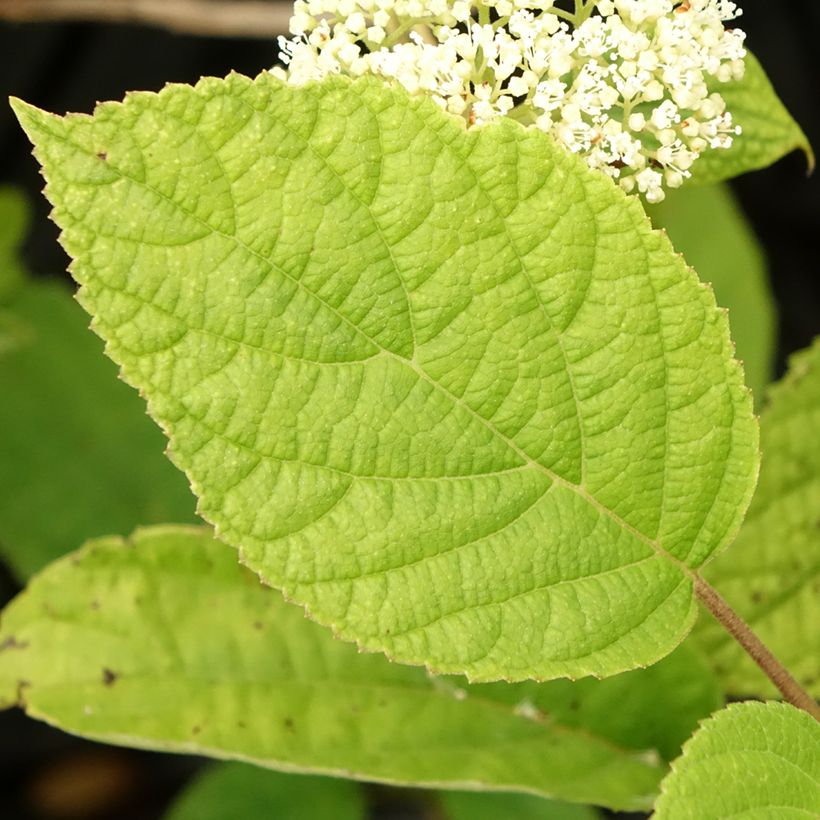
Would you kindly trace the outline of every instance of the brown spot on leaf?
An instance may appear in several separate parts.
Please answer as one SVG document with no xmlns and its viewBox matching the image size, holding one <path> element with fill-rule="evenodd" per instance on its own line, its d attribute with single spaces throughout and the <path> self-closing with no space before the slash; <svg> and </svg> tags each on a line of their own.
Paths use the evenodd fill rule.
<svg viewBox="0 0 820 820">
<path fill-rule="evenodd" d="M 100 609 L 100 605 L 99 601 L 93 599 L 90 603 L 90 608 L 95 611 L 99 610 Z"/>
<path fill-rule="evenodd" d="M 108 158 L 108 154 L 104 151 L 99 151 L 96 156 L 101 160 L 105 162 Z"/>
<path fill-rule="evenodd" d="M 288 717 L 287 716 L 284 720 L 284 727 L 290 731 L 294 731 L 294 722 L 292 718 Z"/>
<path fill-rule="evenodd" d="M 751 599 L 753 603 L 757 604 L 761 603 L 763 597 L 761 592 L 757 590 L 751 591 Z"/>
<path fill-rule="evenodd" d="M 113 671 L 107 668 L 103 668 L 102 673 L 102 679 L 103 685 L 109 687 L 113 685 L 119 679 L 119 675 Z"/>
<path fill-rule="evenodd" d="M 194 735 L 198 735 L 201 731 L 202 730 L 200 726 L 196 725 L 192 727 L 192 734 Z"/>
<path fill-rule="evenodd" d="M 253 625 L 254 629 L 259 630 L 263 629 L 263 622 L 256 620 Z"/>
<path fill-rule="evenodd" d="M 0 652 L 12 649 L 26 649 L 29 645 L 29 641 L 19 641 L 13 634 L 0 643 Z"/>
</svg>

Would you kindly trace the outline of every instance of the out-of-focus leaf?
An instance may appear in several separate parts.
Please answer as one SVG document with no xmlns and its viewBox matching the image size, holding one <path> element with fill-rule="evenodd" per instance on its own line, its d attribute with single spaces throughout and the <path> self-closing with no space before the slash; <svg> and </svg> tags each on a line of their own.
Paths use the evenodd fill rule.
<svg viewBox="0 0 820 820">
<path fill-rule="evenodd" d="M 702 281 L 709 282 L 713 286 L 718 304 L 728 309 L 732 336 L 739 357 L 743 362 L 747 382 L 759 403 L 771 378 L 776 336 L 776 311 L 768 280 L 767 266 L 762 248 L 728 186 L 687 187 L 670 193 L 664 202 L 648 209 L 654 225 L 667 231 L 675 247 L 695 269 Z"/>
<path fill-rule="evenodd" d="M 22 579 L 89 537 L 110 533 L 129 533 L 136 525 L 166 521 L 195 521 L 194 500 L 184 477 L 163 457 L 164 437 L 145 413 L 141 399 L 117 378 L 116 367 L 104 356 L 102 343 L 87 327 L 87 317 L 65 288 L 55 283 L 27 282 L 0 312 L 18 333 L 17 342 L 0 357 L 0 552 Z"/>
<path fill-rule="evenodd" d="M 741 126 L 743 133 L 735 139 L 731 149 L 706 151 L 693 166 L 693 182 L 703 184 L 719 182 L 747 172 L 767 167 L 793 151 L 802 150 L 806 155 L 810 171 L 814 168 L 815 160 L 812 148 L 806 136 L 779 98 L 759 61 L 750 51 L 746 58 L 746 72 L 743 80 L 726 83 L 715 83 L 712 90 L 721 94 L 727 103 L 727 110 L 732 113 L 735 123 Z"/>
<path fill-rule="evenodd" d="M 112 743 L 251 761 L 274 768 L 418 785 L 527 791 L 563 800 L 629 809 L 649 806 L 664 771 L 654 755 L 624 749 L 586 729 L 573 729 L 552 718 L 523 711 L 444 680 L 431 679 L 422 669 L 392 664 L 380 654 L 364 655 L 305 618 L 301 608 L 290 605 L 236 562 L 235 555 L 203 529 L 166 527 L 138 531 L 130 541 L 113 538 L 98 540 L 42 571 L 4 612 L 0 632 L 0 703 L 23 703 L 30 714 L 74 733 Z"/>
<path fill-rule="evenodd" d="M 366 820 L 366 814 L 360 786 L 348 780 L 279 773 L 268 769 L 237 763 L 215 765 L 194 781 L 176 801 L 164 820 Z"/>
<path fill-rule="evenodd" d="M 763 459 L 759 485 L 743 527 L 730 551 L 705 568 L 704 575 L 727 599 L 804 687 L 820 697 L 820 338 L 810 348 L 793 357 L 788 375 L 772 388 L 761 416 Z M 776 695 L 776 690 L 750 658 L 713 618 L 702 618 L 693 637 L 707 653 L 727 690 L 736 695 Z"/>
</svg>

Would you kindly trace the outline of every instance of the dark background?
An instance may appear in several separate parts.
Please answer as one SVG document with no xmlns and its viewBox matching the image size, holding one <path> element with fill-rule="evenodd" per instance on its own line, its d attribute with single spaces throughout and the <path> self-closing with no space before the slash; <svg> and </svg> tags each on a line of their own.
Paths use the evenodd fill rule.
<svg viewBox="0 0 820 820">
<path fill-rule="evenodd" d="M 233 69 L 252 76 L 276 62 L 276 44 L 261 40 L 228 40 L 181 36 L 150 28 L 85 24 L 0 24 L 0 183 L 21 186 L 28 194 L 35 212 L 23 255 L 30 270 L 37 276 L 64 277 L 68 259 L 57 243 L 57 230 L 47 218 L 48 206 L 39 194 L 42 184 L 28 144 L 4 100 L 13 94 L 47 110 L 90 112 L 97 100 L 118 99 L 131 89 L 159 90 L 166 82 L 194 82 L 202 75 L 222 76 Z M 13 711 L 0 714 L 0 816 L 6 820 L 155 820 L 175 793 L 201 764 L 196 759 L 113 749 L 72 738 Z M 795 154 L 769 169 L 740 178 L 732 184 L 768 253 L 773 287 L 781 315 L 777 371 L 782 372 L 789 354 L 807 345 L 820 331 L 820 279 L 817 275 L 820 232 L 820 174 L 807 180 L 803 156 Z M 765 66 L 778 92 L 816 146 L 820 146 L 820 5 L 810 0 L 795 1 L 746 0 L 740 25 L 749 33 L 749 44 Z M 371 794 L 375 815 L 384 818 L 421 817 L 420 812 L 389 805 L 410 800 L 377 788 Z M 13 579 L 0 567 L 0 605 L 18 591 Z"/>
</svg>

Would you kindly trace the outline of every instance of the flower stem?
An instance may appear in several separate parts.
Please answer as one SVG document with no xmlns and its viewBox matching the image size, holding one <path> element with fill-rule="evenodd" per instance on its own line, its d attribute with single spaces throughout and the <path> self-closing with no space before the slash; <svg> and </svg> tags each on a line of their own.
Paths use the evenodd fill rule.
<svg viewBox="0 0 820 820">
<path fill-rule="evenodd" d="M 764 644 L 751 628 L 705 580 L 696 574 L 694 579 L 696 595 L 717 620 L 742 647 L 780 691 L 786 701 L 812 715 L 816 720 L 820 721 L 820 708 L 816 702 L 800 685 Z"/>
</svg>

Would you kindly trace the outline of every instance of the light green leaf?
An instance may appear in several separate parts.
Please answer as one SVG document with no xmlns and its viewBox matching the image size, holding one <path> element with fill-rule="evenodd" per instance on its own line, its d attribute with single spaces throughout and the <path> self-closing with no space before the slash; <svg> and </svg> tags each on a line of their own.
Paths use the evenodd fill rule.
<svg viewBox="0 0 820 820">
<path fill-rule="evenodd" d="M 762 66 L 750 51 L 746 58 L 746 72 L 743 80 L 716 84 L 712 90 L 718 92 L 727 103 L 727 110 L 732 113 L 734 120 L 744 130 L 730 149 L 705 151 L 693 167 L 693 181 L 700 184 L 716 183 L 752 171 L 767 167 L 793 151 L 800 150 L 805 152 L 810 171 L 814 169 L 815 159 L 812 148 L 805 134 L 778 97 Z"/>
<path fill-rule="evenodd" d="M 509 121 L 470 131 L 431 102 L 371 79 L 335 78 L 297 90 L 265 74 L 253 81 L 235 74 L 99 107 L 95 115 L 59 117 L 14 103 L 49 180 L 49 192 L 85 305 L 127 380 L 145 392 L 151 413 L 170 434 L 173 458 L 190 476 L 203 514 L 251 567 L 343 637 L 399 660 L 484 680 L 606 675 L 655 662 L 681 642 L 696 616 L 690 572 L 733 538 L 753 489 L 757 459 L 757 429 L 741 369 L 732 358 L 725 316 L 661 234 L 652 231 L 639 203 L 542 134 Z"/>
<path fill-rule="evenodd" d="M 366 816 L 364 801 L 358 786 L 348 780 L 282 774 L 265 769 L 238 763 L 216 765 L 207 771 L 185 790 L 166 816 L 165 820 L 365 820 Z"/>
<path fill-rule="evenodd" d="M 767 266 L 761 246 L 728 186 L 687 187 L 670 193 L 664 202 L 649 210 L 654 225 L 667 231 L 674 246 L 696 270 L 702 280 L 712 284 L 718 304 L 729 309 L 729 320 L 738 356 L 743 361 L 747 383 L 759 401 L 771 379 L 775 346 L 776 314 L 773 297 L 769 286 Z"/>
<path fill-rule="evenodd" d="M 528 795 L 515 795 L 492 793 L 460 792 L 444 792 L 440 797 L 444 820 L 595 820 L 601 816 L 593 808 L 546 800 Z"/>
<path fill-rule="evenodd" d="M 167 520 L 194 521 L 194 501 L 185 479 L 163 458 L 164 438 L 147 417 L 141 400 L 117 379 L 116 369 L 103 355 L 101 342 L 87 328 L 87 317 L 65 288 L 53 283 L 30 282 L 22 286 L 4 314 L 21 328 L 21 342 L 0 357 L 0 518 L 0 552 L 22 579 L 91 536 L 112 532 L 129 533 L 136 525 Z"/>
<path fill-rule="evenodd" d="M 747 519 L 730 553 L 709 566 L 704 574 L 807 690 L 820 695 L 820 550 L 820 378 L 820 338 L 813 347 L 793 357 L 788 375 L 770 390 L 769 401 L 760 418 L 764 459 L 760 482 Z M 715 622 L 707 618 L 698 624 L 696 638 L 712 659 L 724 685 L 731 693 L 775 695 L 776 690 L 760 673 L 755 664 Z"/>
<path fill-rule="evenodd" d="M 565 800 L 624 808 L 648 806 L 664 770 L 648 755 L 621 749 L 586 730 L 579 731 L 457 687 L 450 681 L 431 679 L 423 670 L 392 664 L 380 655 L 363 655 L 302 615 L 235 561 L 235 557 L 203 529 L 166 527 L 139 531 L 128 543 L 116 538 L 101 539 L 44 570 L 4 612 L 0 634 L 0 704 L 22 703 L 31 715 L 76 734 L 123 745 L 238 759 L 288 771 L 305 771 L 387 782 L 526 791 Z"/>
<path fill-rule="evenodd" d="M 806 820 L 820 816 L 820 724 L 808 714 L 785 703 L 748 703 L 731 705 L 711 718 L 685 746 L 683 756 L 673 764 L 673 771 L 662 783 L 662 794 L 656 806 L 655 820 L 719 820 L 742 817 L 746 820 Z"/>
<path fill-rule="evenodd" d="M 28 205 L 23 195 L 17 189 L 7 186 L 0 186 L 0 306 L 4 305 L 11 297 L 23 280 L 23 268 L 19 256 L 19 250 L 26 233 L 30 218 Z M 0 346 L 2 344 L 2 326 L 0 323 Z M 0 311 L 0 322 L 4 312 Z"/>
<path fill-rule="evenodd" d="M 503 683 L 475 685 L 473 691 L 514 706 L 520 711 L 534 710 L 558 720 L 564 725 L 586 729 L 625 748 L 656 749 L 666 761 L 677 756 L 684 741 L 692 735 L 699 721 L 724 705 L 722 692 L 706 661 L 696 649 L 687 642 L 664 660 L 646 669 L 628 672 L 602 680 L 589 679 L 573 682 L 562 680 L 538 684 L 529 682 L 512 685 Z"/>
</svg>

